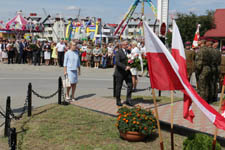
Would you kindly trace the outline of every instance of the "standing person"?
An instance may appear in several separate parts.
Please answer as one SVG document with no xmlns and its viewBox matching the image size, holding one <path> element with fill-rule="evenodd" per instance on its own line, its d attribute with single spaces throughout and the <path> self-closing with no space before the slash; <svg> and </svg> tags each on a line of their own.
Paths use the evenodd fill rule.
<svg viewBox="0 0 225 150">
<path fill-rule="evenodd" d="M 20 42 L 19 40 L 19 52 L 20 50 L 19 55 L 20 53 L 19 60 L 19 64 L 23 63 L 24 65 L 25 61 L 24 55 L 25 47 L 24 41 L 23 38 Z"/>
<path fill-rule="evenodd" d="M 87 45 L 85 41 L 84 42 L 80 50 L 81 54 L 81 61 L 83 66 L 86 64 L 87 60 Z"/>
<path fill-rule="evenodd" d="M 137 74 L 138 76 L 138 68 L 131 68 L 131 71 L 130 69 L 132 76 L 133 90 L 135 92 L 137 87 L 138 81 Z M 138 43 L 135 41 L 133 41 L 132 44 L 131 57 L 134 58 L 139 58 L 139 55 L 141 55 L 141 53 L 138 47 L 137 46 Z"/>
<path fill-rule="evenodd" d="M 102 54 L 102 67 L 103 69 L 107 67 L 107 63 L 108 51 L 106 44 L 103 45 Z"/>
<path fill-rule="evenodd" d="M 100 60 L 101 60 L 101 56 L 102 52 L 100 48 L 100 45 L 97 45 L 95 49 L 94 47 L 93 53 L 94 57 L 94 61 L 95 65 L 94 66 L 95 68 L 99 68 Z"/>
<path fill-rule="evenodd" d="M 225 46 L 222 46 L 221 57 L 220 72 L 220 91 L 222 90 L 223 82 L 224 82 L 223 79 L 224 81 L 225 71 Z"/>
<path fill-rule="evenodd" d="M 0 40 L 0 62 L 2 62 L 2 40 Z"/>
<path fill-rule="evenodd" d="M 63 67 L 64 53 L 66 47 L 63 40 L 61 40 L 60 43 L 57 44 L 56 47 L 58 54 L 58 62 L 60 67 Z"/>
<path fill-rule="evenodd" d="M 217 101 L 218 93 L 218 84 L 220 75 L 220 71 L 221 57 L 221 53 L 218 48 L 219 43 L 217 42 L 219 41 L 214 41 L 215 43 L 213 44 L 211 49 L 212 61 L 211 67 L 212 71 L 212 80 L 211 85 L 212 99 L 213 103 L 215 101 Z"/>
<path fill-rule="evenodd" d="M 26 50 L 27 56 L 26 54 L 27 58 L 27 61 L 30 66 L 32 64 L 33 56 L 33 43 L 32 45 L 31 41 L 27 43 L 27 47 Z"/>
<path fill-rule="evenodd" d="M 3 41 L 2 46 L 2 59 L 3 63 L 7 63 L 6 62 L 8 58 L 8 54 L 7 49 L 6 47 L 8 43 L 6 42 L 8 41 Z"/>
<path fill-rule="evenodd" d="M 69 100 L 70 98 L 69 96 L 70 90 L 72 87 L 72 101 L 75 101 L 74 95 L 75 95 L 76 86 L 78 81 L 78 75 L 80 75 L 80 64 L 79 53 L 77 49 L 77 46 L 75 42 L 71 42 L 70 45 L 70 50 L 67 51 L 65 55 L 64 64 L 64 73 L 65 77 L 67 74 L 71 85 L 72 86 L 67 88 L 66 97 L 66 99 Z"/>
<path fill-rule="evenodd" d="M 202 46 L 198 52 L 197 51 L 195 62 L 195 69 L 198 74 L 198 92 L 201 97 L 209 103 L 212 102 L 212 92 L 211 88 L 212 76 L 212 61 L 213 59 L 211 53 L 211 44 L 212 44 L 210 40 L 208 39 L 206 43 L 206 46 Z"/>
<path fill-rule="evenodd" d="M 108 63 L 111 68 L 113 65 L 113 50 L 112 43 L 109 43 L 108 48 L 107 46 L 108 52 L 107 51 L 108 55 Z"/>
<path fill-rule="evenodd" d="M 40 41 L 37 41 L 35 45 L 35 50 L 33 51 L 34 59 L 34 66 L 36 66 L 38 64 L 40 67 L 40 63 L 41 55 L 40 57 L 41 53 L 41 49 L 42 50 Z"/>
<path fill-rule="evenodd" d="M 123 41 L 122 44 L 122 48 L 119 48 L 119 49 L 116 54 L 116 64 L 114 76 L 116 77 L 116 102 L 117 106 L 122 106 L 121 99 L 120 100 L 122 86 L 123 84 L 124 79 L 127 85 L 127 89 L 126 102 L 127 105 L 133 106 L 132 102 L 131 104 L 132 85 L 132 78 L 130 70 L 131 68 L 128 66 L 127 65 L 128 59 L 126 53 L 126 49 L 128 45 L 128 43 L 127 41 Z"/>
<path fill-rule="evenodd" d="M 86 67 L 90 67 L 89 66 L 91 67 L 91 63 L 92 51 L 92 47 L 90 43 L 87 48 L 87 56 L 86 54 L 87 59 L 86 63 Z"/>
<path fill-rule="evenodd" d="M 6 48 L 8 52 L 8 64 L 11 64 L 9 63 L 13 64 L 14 53 L 13 48 L 13 44 L 11 40 L 10 40 L 8 44 L 7 43 Z"/>
<path fill-rule="evenodd" d="M 195 65 L 194 60 L 195 62 L 195 53 L 192 49 L 191 51 L 191 42 L 189 41 L 188 40 L 185 44 L 185 48 L 186 62 L 187 73 L 188 75 L 188 80 L 190 81 L 193 71 L 194 73 L 195 68 L 193 67 L 195 67 L 194 63 Z"/>
<path fill-rule="evenodd" d="M 16 63 L 19 64 L 20 62 L 20 55 L 19 44 L 19 40 L 16 40 L 15 44 L 16 56 L 15 55 L 16 59 Z"/>
<path fill-rule="evenodd" d="M 47 65 L 48 66 L 50 62 L 51 54 L 51 46 L 49 42 L 48 41 L 44 47 L 44 53 L 45 65 Z"/>
<path fill-rule="evenodd" d="M 59 65 L 58 64 L 58 56 L 56 48 L 56 43 L 53 43 L 53 49 L 52 56 L 54 63 L 55 66 Z"/>
</svg>

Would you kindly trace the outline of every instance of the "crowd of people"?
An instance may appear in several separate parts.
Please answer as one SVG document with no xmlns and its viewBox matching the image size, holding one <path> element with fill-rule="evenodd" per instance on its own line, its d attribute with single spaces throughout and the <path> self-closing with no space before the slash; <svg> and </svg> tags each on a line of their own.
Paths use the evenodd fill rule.
<svg viewBox="0 0 225 150">
<path fill-rule="evenodd" d="M 46 41 L 40 41 L 32 42 L 29 40 L 24 39 L 16 40 L 12 40 L 0 39 L 0 62 L 7 64 L 23 64 L 36 65 L 48 65 L 46 66 L 53 65 L 63 67 L 63 62 L 65 53 L 70 49 L 70 45 L 68 41 L 62 40 L 58 43 Z M 115 56 L 116 52 L 119 48 L 118 42 L 108 43 L 96 44 L 91 41 L 85 41 L 73 40 L 73 42 L 77 43 L 77 47 L 76 47 L 79 51 L 80 61 L 81 59 L 81 65 L 86 67 L 101 68 L 109 68 L 115 66 Z M 140 51 L 144 52 L 143 51 L 143 42 L 140 41 L 138 46 L 139 46 Z M 132 44 L 130 44 L 128 48 L 131 52 L 132 48 Z"/>
</svg>

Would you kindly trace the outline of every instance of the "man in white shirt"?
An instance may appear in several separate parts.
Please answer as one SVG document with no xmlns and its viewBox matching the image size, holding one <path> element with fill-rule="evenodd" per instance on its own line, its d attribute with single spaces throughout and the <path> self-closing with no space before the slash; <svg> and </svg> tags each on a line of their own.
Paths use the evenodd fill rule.
<svg viewBox="0 0 225 150">
<path fill-rule="evenodd" d="M 60 43 L 57 44 L 56 47 L 58 54 L 58 62 L 60 67 L 63 67 L 64 57 L 64 51 L 66 46 L 65 45 L 63 40 L 61 40 Z"/>
</svg>

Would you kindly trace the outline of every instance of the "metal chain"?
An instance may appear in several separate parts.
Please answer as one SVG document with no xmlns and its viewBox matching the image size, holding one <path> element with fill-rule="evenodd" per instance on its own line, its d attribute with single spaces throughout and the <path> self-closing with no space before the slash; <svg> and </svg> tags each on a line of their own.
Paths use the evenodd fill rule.
<svg viewBox="0 0 225 150">
<path fill-rule="evenodd" d="M 33 90 L 32 89 L 32 93 L 38 97 L 42 99 L 49 99 L 53 97 L 57 94 L 59 90 L 56 91 L 56 92 L 49 96 L 42 96 Z"/>
<path fill-rule="evenodd" d="M 5 114 L 5 113 L 4 109 L 0 106 L 0 110 Z"/>
<path fill-rule="evenodd" d="M 149 90 L 150 91 L 152 89 L 150 85 L 149 87 L 142 90 L 146 91 L 144 90 Z M 125 85 L 124 85 L 121 87 L 127 88 L 129 88 Z"/>
<path fill-rule="evenodd" d="M 0 115 L 1 115 L 5 118 L 6 117 L 4 113 L 0 111 Z M 1 118 L 1 117 L 0 116 L 0 118 Z"/>
<path fill-rule="evenodd" d="M 28 95 L 25 100 L 24 107 L 23 105 L 22 113 L 20 115 L 16 116 L 13 112 L 11 108 L 10 109 L 10 114 L 12 118 L 13 119 L 17 120 L 21 119 L 26 110 L 28 103 Z M 10 119 L 11 119 L 11 118 L 10 117 Z"/>
</svg>

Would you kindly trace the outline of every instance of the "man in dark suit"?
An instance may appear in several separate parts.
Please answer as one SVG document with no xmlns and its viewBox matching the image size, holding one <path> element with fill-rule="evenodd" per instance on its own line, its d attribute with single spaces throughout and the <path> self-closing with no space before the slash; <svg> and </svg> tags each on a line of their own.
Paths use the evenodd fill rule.
<svg viewBox="0 0 225 150">
<path fill-rule="evenodd" d="M 123 41 L 121 45 L 122 48 L 118 48 L 120 49 L 116 52 L 116 66 L 114 76 L 115 74 L 116 80 L 116 96 L 117 104 L 118 106 L 122 106 L 121 99 L 120 100 L 121 91 L 124 79 L 126 81 L 127 87 L 126 104 L 130 106 L 134 106 L 133 105 L 131 102 L 132 86 L 132 76 L 130 70 L 130 66 L 127 65 L 128 63 L 127 53 L 126 48 L 127 50 L 128 43 L 127 41 Z"/>
</svg>

